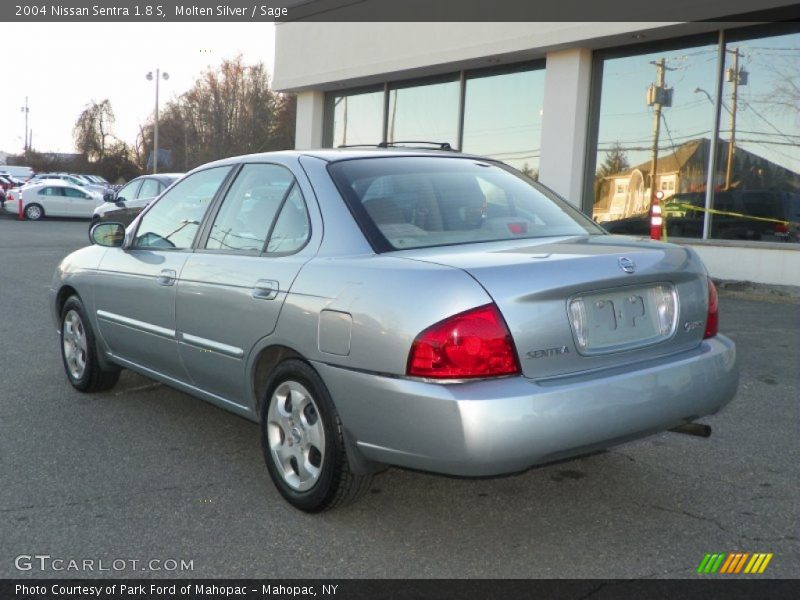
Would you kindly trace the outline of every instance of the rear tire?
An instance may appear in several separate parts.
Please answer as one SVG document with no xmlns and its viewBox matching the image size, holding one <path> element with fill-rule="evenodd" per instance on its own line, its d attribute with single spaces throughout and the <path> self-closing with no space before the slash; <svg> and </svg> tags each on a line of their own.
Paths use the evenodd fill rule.
<svg viewBox="0 0 800 600">
<path fill-rule="evenodd" d="M 34 221 L 41 219 L 44 215 L 44 209 L 40 205 L 36 204 L 30 204 L 24 207 L 24 213 L 25 217 L 29 220 Z"/>
<path fill-rule="evenodd" d="M 297 509 L 310 513 L 319 512 L 354 502 L 369 489 L 372 475 L 357 475 L 351 472 L 346 454 L 341 421 L 328 391 L 319 375 L 305 362 L 295 359 L 283 361 L 271 374 L 261 406 L 261 431 L 262 447 L 269 474 L 281 495 Z"/>
<path fill-rule="evenodd" d="M 76 296 L 71 296 L 64 304 L 61 313 L 61 354 L 66 374 L 72 386 L 79 391 L 88 393 L 104 391 L 113 388 L 120 376 L 120 368 L 106 369 L 102 368 L 97 357 L 97 349 L 95 337 L 81 300 Z"/>
</svg>

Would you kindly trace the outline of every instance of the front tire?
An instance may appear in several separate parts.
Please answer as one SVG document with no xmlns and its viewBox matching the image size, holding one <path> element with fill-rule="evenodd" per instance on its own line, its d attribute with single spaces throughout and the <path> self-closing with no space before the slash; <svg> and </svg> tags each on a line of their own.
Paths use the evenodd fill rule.
<svg viewBox="0 0 800 600">
<path fill-rule="evenodd" d="M 296 359 L 290 359 L 280 364 L 271 375 L 261 407 L 261 435 L 263 452 L 270 476 L 281 495 L 293 506 L 303 511 L 313 513 L 352 503 L 370 488 L 371 475 L 356 475 L 351 472 L 346 454 L 341 422 L 322 378 L 306 363 Z"/>
<path fill-rule="evenodd" d="M 61 312 L 61 354 L 66 374 L 72 386 L 79 391 L 88 393 L 104 391 L 112 388 L 117 383 L 120 373 L 120 369 L 103 369 L 98 361 L 95 337 L 81 301 L 77 296 L 71 296 L 65 303 Z"/>
<path fill-rule="evenodd" d="M 24 213 L 25 217 L 29 220 L 34 221 L 41 219 L 44 215 L 44 210 L 40 205 L 36 204 L 30 204 L 24 207 Z"/>
</svg>

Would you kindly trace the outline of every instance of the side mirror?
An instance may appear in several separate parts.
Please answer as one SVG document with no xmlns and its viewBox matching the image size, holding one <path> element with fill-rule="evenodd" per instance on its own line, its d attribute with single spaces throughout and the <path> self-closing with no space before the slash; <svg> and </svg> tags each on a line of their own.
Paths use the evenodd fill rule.
<svg viewBox="0 0 800 600">
<path fill-rule="evenodd" d="M 100 246 L 107 247 L 122 247 L 125 239 L 125 228 L 121 223 L 100 223 L 95 225 L 90 229 L 89 236 L 91 242 Z"/>
</svg>

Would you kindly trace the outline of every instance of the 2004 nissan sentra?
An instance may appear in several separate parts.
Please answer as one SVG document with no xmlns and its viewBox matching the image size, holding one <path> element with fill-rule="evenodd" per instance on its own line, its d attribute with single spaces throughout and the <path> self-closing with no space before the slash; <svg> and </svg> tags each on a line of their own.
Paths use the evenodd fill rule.
<svg viewBox="0 0 800 600">
<path fill-rule="evenodd" d="M 497 475 L 588 452 L 686 424 L 717 411 L 734 397 L 738 380 L 734 343 L 717 332 L 717 293 L 693 250 L 660 242 L 613 237 L 548 190 L 497 161 L 450 152 L 351 149 L 263 154 L 228 159 L 201 166 L 175 185 L 126 229 L 111 223 L 95 226 L 91 235 L 95 244 L 67 256 L 55 272 L 51 295 L 67 377 L 76 389 L 90 393 L 114 386 L 121 368 L 129 368 L 260 423 L 266 467 L 279 491 L 294 506 L 311 512 L 352 501 L 366 489 L 372 474 L 388 464 L 462 476 Z"/>
</svg>

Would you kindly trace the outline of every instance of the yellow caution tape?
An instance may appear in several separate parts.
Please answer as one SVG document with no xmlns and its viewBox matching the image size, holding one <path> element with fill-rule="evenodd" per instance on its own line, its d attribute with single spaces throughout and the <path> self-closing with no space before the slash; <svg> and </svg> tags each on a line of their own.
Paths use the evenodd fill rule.
<svg viewBox="0 0 800 600">
<path fill-rule="evenodd" d="M 707 212 L 713 214 L 744 218 L 751 220 L 776 223 L 787 225 L 793 224 L 794 222 L 772 218 L 760 217 L 738 213 L 714 209 L 710 209 L 703 207 L 698 207 L 693 205 L 680 203 L 667 203 L 664 208 L 665 217 L 669 216 L 667 211 L 676 208 L 680 210 L 690 210 L 700 212 Z"/>
</svg>

